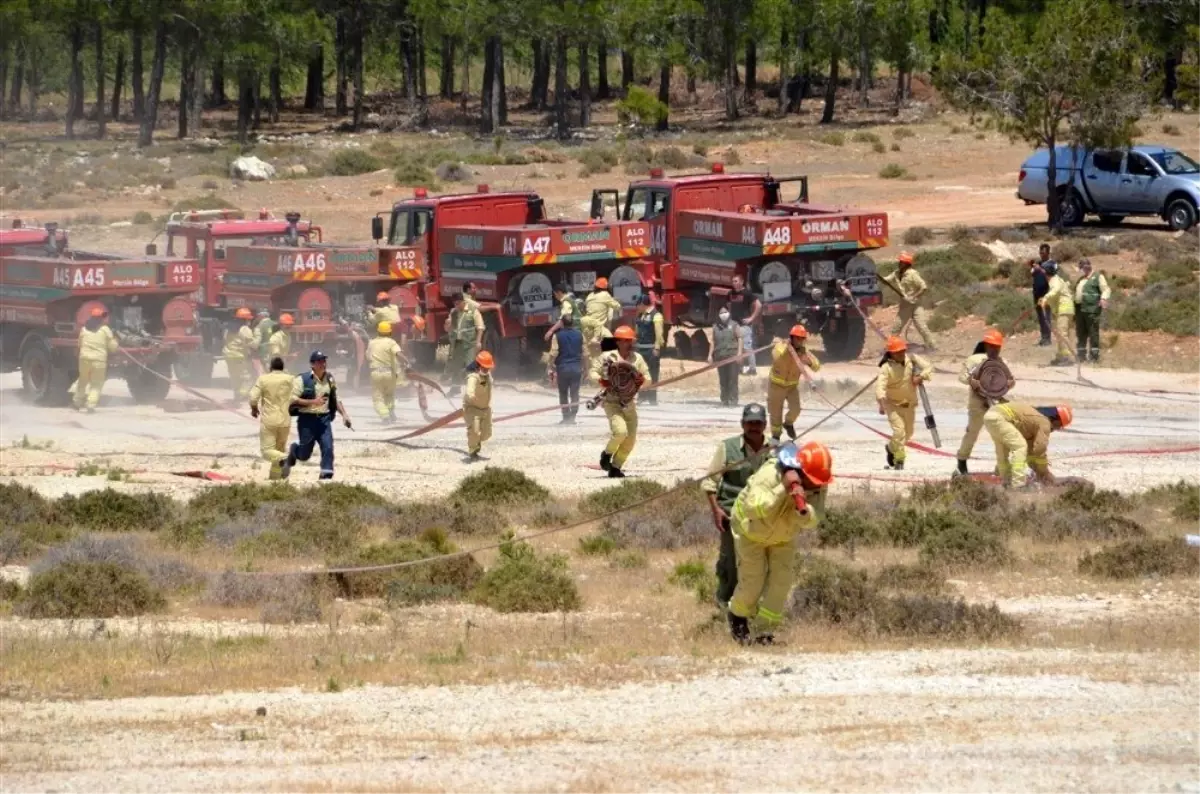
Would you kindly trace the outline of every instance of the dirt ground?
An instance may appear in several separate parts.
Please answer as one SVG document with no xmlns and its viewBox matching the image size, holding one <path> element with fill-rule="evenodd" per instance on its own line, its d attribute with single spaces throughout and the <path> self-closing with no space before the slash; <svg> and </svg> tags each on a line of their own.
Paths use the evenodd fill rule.
<svg viewBox="0 0 1200 794">
<path fill-rule="evenodd" d="M 647 570 L 620 571 L 595 562 L 571 560 L 586 606 L 576 616 L 505 616 L 459 605 L 400 611 L 384 626 L 266 628 L 248 616 L 183 606 L 163 618 L 90 625 L 0 617 L 0 640 L 20 665 L 0 676 L 0 790 L 569 791 L 865 790 L 1058 791 L 1129 790 L 1200 792 L 1199 582 L 1175 579 L 1107 584 L 1063 574 L 1083 547 L 1058 550 L 1055 562 L 950 581 L 957 594 L 1027 619 L 1025 639 L 996 647 L 944 647 L 789 631 L 786 647 L 750 653 L 736 650 L 720 636 L 693 636 L 709 609 L 660 584 L 678 557 L 652 556 Z M 239 481 L 264 480 L 255 424 L 241 407 L 226 411 L 175 389 L 162 407 L 136 406 L 121 382 L 110 382 L 96 415 L 30 406 L 19 399 L 19 373 L 0 376 L 0 474 L 53 496 L 104 487 L 188 496 L 212 485 L 177 473 L 204 469 Z M 720 149 L 735 146 L 746 168 L 810 174 L 814 202 L 887 209 L 895 252 L 906 227 L 1001 226 L 1038 222 L 1044 213 L 1013 198 L 1024 147 L 949 116 L 910 122 L 899 153 L 874 154 L 867 143 L 822 144 L 813 125 L 795 134 L 779 126 L 706 133 Z M 1127 492 L 1196 476 L 1200 462 L 1200 349 L 1195 338 L 1122 333 L 1119 354 L 1078 382 L 1072 369 L 1051 369 L 1029 334 L 1014 339 L 1006 352 L 1019 383 L 1013 397 L 1036 404 L 1072 403 L 1076 423 L 1050 444 L 1053 470 Z M 337 477 L 400 500 L 445 495 L 469 472 L 461 424 L 397 444 L 387 440 L 426 423 L 412 399 L 401 404 L 398 427 L 380 426 L 364 393 L 347 397 L 356 430 L 337 429 Z M 658 406 L 643 408 L 639 443 L 628 465 L 629 474 L 668 484 L 702 472 L 717 441 L 736 432 L 739 410 L 720 407 L 713 372 L 665 389 Z M 602 414 L 583 411 L 578 426 L 560 427 L 553 411 L 497 424 L 484 453 L 492 464 L 520 469 L 561 497 L 579 496 L 611 484 L 594 466 L 608 431 Z M 222 178 L 214 193 L 244 208 L 301 209 L 335 241 L 366 240 L 369 216 L 412 190 L 383 173 L 238 185 Z M 884 422 L 868 393 L 810 435 L 832 447 L 837 478 L 829 498 L 896 489 L 951 473 L 953 459 L 914 451 L 903 475 L 883 470 Z M 473 167 L 478 182 L 538 189 L 555 215 L 582 216 L 591 186 L 625 184 L 623 172 L 581 179 L 572 163 Z M 955 451 L 967 418 L 957 369 L 983 326 L 969 317 L 944 335 L 931 390 L 945 453 Z M 111 224 L 207 192 L 196 175 L 150 197 L 80 194 L 71 199 Z M 171 665 L 169 636 L 268 643 L 263 668 L 248 670 L 212 657 Z M 555 404 L 548 388 L 497 374 L 496 417 Z M 857 362 L 825 366 L 819 375 L 824 394 L 839 403 L 874 378 L 870 355 Z M 91 225 L 74 231 L 76 245 L 136 252 L 149 236 L 143 228 Z M 70 654 L 96 655 L 95 664 L 74 663 L 75 678 L 54 682 L 37 670 L 63 635 Z M 8 203 L 0 214 L 54 221 L 80 209 L 23 209 Z M 827 417 L 828 406 L 806 390 L 800 431 Z M 1105 258 L 1108 273 L 1145 270 L 1136 252 Z M 766 371 L 741 379 L 742 402 L 764 398 Z M 991 471 L 993 450 L 985 432 L 974 452 L 973 470 Z M 580 535 L 568 533 L 538 539 L 539 549 L 569 551 Z M 887 162 L 903 163 L 916 180 L 879 180 L 877 171 Z M 96 632 L 117 638 L 112 651 L 93 652 Z M 316 485 L 315 465 L 294 472 L 297 485 Z M 1194 119 L 1187 119 L 1183 149 L 1197 150 Z M 457 407 L 434 394 L 430 411 L 438 416 Z M 208 397 L 227 399 L 222 367 Z M 699 366 L 668 360 L 664 378 Z M 868 564 L 891 563 L 895 551 L 867 553 Z M 336 687 L 327 666 L 339 658 L 345 679 Z M 887 123 L 869 123 L 886 144 L 894 141 Z M 365 608 L 341 604 L 348 624 Z"/>
</svg>

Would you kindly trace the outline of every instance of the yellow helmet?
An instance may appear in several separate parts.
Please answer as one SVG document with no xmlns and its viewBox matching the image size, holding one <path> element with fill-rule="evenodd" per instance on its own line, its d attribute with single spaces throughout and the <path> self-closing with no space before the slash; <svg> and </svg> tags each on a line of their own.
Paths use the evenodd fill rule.
<svg viewBox="0 0 1200 794">
<path fill-rule="evenodd" d="M 379 334 L 384 336 L 391 335 L 392 331 L 392 326 L 391 322 L 387 321 L 382 321 L 378 324 L 377 329 Z"/>
</svg>

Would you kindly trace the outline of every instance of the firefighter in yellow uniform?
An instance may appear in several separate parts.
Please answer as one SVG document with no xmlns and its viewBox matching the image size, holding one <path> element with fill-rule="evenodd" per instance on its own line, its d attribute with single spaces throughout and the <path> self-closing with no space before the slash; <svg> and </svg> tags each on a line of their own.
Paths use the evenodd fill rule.
<svg viewBox="0 0 1200 794">
<path fill-rule="evenodd" d="M 987 360 L 1000 360 L 1000 354 L 1004 340 L 1002 333 L 996 329 L 987 329 L 972 355 L 965 360 L 959 378 L 961 382 L 969 387 L 967 402 L 968 422 L 964 436 L 957 453 L 957 464 L 956 475 L 968 475 L 967 463 L 984 425 L 984 416 L 991 406 L 988 399 L 978 392 L 979 383 L 976 377 L 979 367 Z M 1010 376 L 1008 387 L 1011 391 L 1016 382 Z"/>
<path fill-rule="evenodd" d="M 392 337 L 393 325 L 387 321 L 381 321 L 377 327 L 377 336 L 368 343 L 366 350 L 366 356 L 370 370 L 373 396 L 373 406 L 377 414 L 384 423 L 395 422 L 395 393 L 401 368 L 405 358 L 400 345 Z"/>
<path fill-rule="evenodd" d="M 267 345 L 269 358 L 279 357 L 284 360 L 286 365 L 290 352 L 291 340 L 289 330 L 294 326 L 294 320 L 291 314 L 285 313 L 280 315 L 279 326 L 270 336 Z"/>
<path fill-rule="evenodd" d="M 797 533 L 817 527 L 825 513 L 825 492 L 832 479 L 832 459 L 829 450 L 819 442 L 809 442 L 798 448 L 793 441 L 779 447 L 777 459 L 767 459 L 751 477 L 734 502 L 731 521 L 737 560 L 737 584 L 729 604 L 728 620 L 733 638 L 742 643 L 751 642 L 750 621 L 757 618 L 761 631 L 753 641 L 766 645 L 773 642 L 773 630 L 781 622 L 788 593 L 792 585 Z"/>
<path fill-rule="evenodd" d="M 932 351 L 935 347 L 932 337 L 925 320 L 925 310 L 920 305 L 920 299 L 927 290 L 927 285 L 913 266 L 913 254 L 902 251 L 898 258 L 898 271 L 886 279 L 897 288 L 901 295 L 898 314 L 892 329 L 892 335 L 903 337 L 907 326 L 911 324 L 916 328 L 927 348 Z"/>
<path fill-rule="evenodd" d="M 280 465 L 288 456 L 287 446 L 291 427 L 291 418 L 289 414 L 295 378 L 284 370 L 283 358 L 275 357 L 270 360 L 270 372 L 259 377 L 249 392 L 250 415 L 260 420 L 260 446 L 262 457 L 270 463 L 269 479 L 276 480 L 287 477 Z"/>
<path fill-rule="evenodd" d="M 91 310 L 90 315 L 79 335 L 78 374 L 73 401 L 74 410 L 80 410 L 86 405 L 87 413 L 93 413 L 98 404 L 107 373 L 108 356 L 120 348 L 114 333 L 107 324 L 108 313 L 104 308 L 96 307 Z"/>
<path fill-rule="evenodd" d="M 601 343 L 603 339 L 612 336 L 609 326 L 620 316 L 623 306 L 608 292 L 608 281 L 605 277 L 596 278 L 594 290 L 584 300 L 583 315 L 580 319 L 580 329 L 584 337 L 585 347 L 585 371 L 591 372 L 591 363 L 599 358 L 601 351 Z"/>
<path fill-rule="evenodd" d="M 251 357 L 256 364 L 256 370 L 262 375 L 265 368 L 269 372 L 270 358 L 267 352 L 267 346 L 274 325 L 270 317 L 270 312 L 266 309 L 260 309 L 257 314 L 257 320 L 253 328 L 253 335 L 254 339 Z"/>
<path fill-rule="evenodd" d="M 389 294 L 385 291 L 379 291 L 376 296 L 377 306 L 369 307 L 366 313 L 366 318 L 369 325 L 377 326 L 382 322 L 388 322 L 395 328 L 399 327 L 400 317 L 399 308 L 391 303 Z"/>
<path fill-rule="evenodd" d="M 791 439 L 797 438 L 794 423 L 801 411 L 799 384 L 802 377 L 801 364 L 815 371 L 820 370 L 820 363 L 814 355 L 806 350 L 807 329 L 800 323 L 791 328 L 788 341 L 776 343 L 772 353 L 773 358 L 768 387 L 767 405 L 773 443 L 778 443 L 782 433 L 785 429 Z M 785 403 L 788 408 L 784 415 Z"/>
<path fill-rule="evenodd" d="M 1054 359 L 1050 362 L 1050 366 L 1064 366 L 1074 362 L 1074 354 L 1069 341 L 1071 326 L 1075 313 L 1074 294 L 1069 281 L 1062 275 L 1061 270 L 1056 263 L 1048 263 L 1042 266 L 1050 273 L 1049 290 L 1039 303 L 1042 308 L 1049 309 L 1054 318 L 1058 346 Z"/>
<path fill-rule="evenodd" d="M 492 410 L 491 406 L 492 388 L 491 372 L 494 367 L 494 358 L 489 351 L 480 351 L 469 366 L 463 398 L 463 409 L 467 430 L 468 453 L 470 461 L 479 460 L 482 444 L 491 438 L 492 431 Z"/>
<path fill-rule="evenodd" d="M 907 343 L 897 335 L 887 339 L 886 353 L 880 364 L 876 384 L 876 397 L 880 414 L 886 415 L 892 431 L 892 437 L 886 448 L 887 468 L 902 470 L 906 457 L 906 444 L 912 438 L 918 397 L 917 384 L 931 379 L 932 367 L 914 355 L 907 355 Z"/>
<path fill-rule="evenodd" d="M 637 337 L 630 326 L 620 326 L 613 334 L 618 349 L 602 353 L 592 361 L 591 377 L 605 388 L 602 402 L 610 427 L 610 439 L 600 458 L 600 467 L 607 471 L 609 477 L 619 478 L 624 477 L 623 466 L 636 445 L 638 424 L 636 393 L 623 396 L 610 386 L 607 369 L 611 362 L 623 362 L 632 366 L 639 380 L 637 389 L 652 376 L 643 357 L 633 349 Z"/>
<path fill-rule="evenodd" d="M 254 344 L 254 334 L 250 326 L 254 316 L 249 308 L 243 307 L 235 311 L 236 326 L 227 327 L 224 341 L 223 354 L 235 400 L 248 397 L 251 381 L 251 371 L 250 358 L 253 354 Z"/>
<path fill-rule="evenodd" d="M 995 445 L 998 472 L 1005 487 L 1025 487 L 1030 467 L 1041 482 L 1054 485 L 1055 478 L 1050 471 L 1047 453 L 1050 433 L 1067 427 L 1071 424 L 1073 413 L 1069 405 L 1064 404 L 1051 407 L 1033 407 L 1026 404 L 1010 402 L 994 406 L 985 414 L 984 423 Z"/>
</svg>

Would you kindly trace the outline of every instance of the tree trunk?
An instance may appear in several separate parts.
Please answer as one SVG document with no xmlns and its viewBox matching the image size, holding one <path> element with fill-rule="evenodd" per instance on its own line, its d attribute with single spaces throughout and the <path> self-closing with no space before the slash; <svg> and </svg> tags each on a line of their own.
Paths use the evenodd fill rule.
<svg viewBox="0 0 1200 794">
<path fill-rule="evenodd" d="M 335 39 L 336 82 L 335 91 L 335 114 L 340 117 L 346 115 L 348 111 L 348 63 L 349 59 L 347 54 L 348 40 L 344 15 L 339 13 L 336 20 Z"/>
<path fill-rule="evenodd" d="M 554 101 L 556 134 L 559 139 L 566 139 L 569 135 L 569 127 L 567 113 L 568 86 L 567 81 L 567 42 L 565 33 L 559 32 L 556 37 L 555 48 L 555 82 Z"/>
<path fill-rule="evenodd" d="M 503 38 L 497 36 L 495 75 L 496 87 L 494 92 L 495 110 L 495 121 L 498 127 L 507 125 L 508 117 L 507 90 Z"/>
<path fill-rule="evenodd" d="M 119 119 L 121 104 L 121 97 L 125 76 L 125 49 L 122 42 L 118 47 L 115 67 L 114 82 L 110 107 L 110 116 L 115 122 Z"/>
<path fill-rule="evenodd" d="M 140 122 L 144 116 L 145 108 L 145 99 L 143 79 L 144 72 L 143 59 L 143 33 L 140 27 L 133 29 L 131 36 L 130 77 L 131 84 L 132 112 L 134 120 Z"/>
<path fill-rule="evenodd" d="M 80 57 L 83 41 L 81 21 L 77 21 L 71 24 L 69 40 L 69 68 L 67 110 L 65 121 L 65 133 L 68 138 L 74 138 L 74 131 L 76 120 L 83 115 L 83 78 Z"/>
<path fill-rule="evenodd" d="M 1177 54 L 1166 54 L 1163 58 L 1163 70 L 1164 76 L 1162 90 L 1162 100 L 1168 103 L 1174 108 L 1178 109 L 1178 104 L 1175 97 L 1178 86 L 1177 70 L 1179 63 L 1179 59 Z"/>
<path fill-rule="evenodd" d="M 621 86 L 623 94 L 627 93 L 629 86 L 635 81 L 635 63 L 632 51 L 623 49 L 621 52 Z"/>
<path fill-rule="evenodd" d="M 31 52 L 27 72 L 27 76 L 29 103 L 29 115 L 32 120 L 36 120 L 36 109 L 41 83 L 41 73 L 38 62 L 36 53 Z"/>
<path fill-rule="evenodd" d="M 451 99 L 454 91 L 454 40 L 449 36 L 443 35 L 441 41 L 441 62 L 439 82 L 439 92 L 441 97 L 445 99 Z"/>
<path fill-rule="evenodd" d="M 307 68 L 305 99 L 304 106 L 306 110 L 320 113 L 324 112 L 324 46 L 318 43 L 312 49 Z"/>
<path fill-rule="evenodd" d="M 6 108 L 4 100 L 4 96 L 8 85 L 8 74 L 10 66 L 10 49 L 6 41 L 2 54 L 0 54 L 0 120 L 6 116 Z"/>
<path fill-rule="evenodd" d="M 820 123 L 825 124 L 833 122 L 834 118 L 840 56 L 840 43 L 835 42 L 832 47 L 830 57 L 829 74 L 825 89 L 824 106 Z"/>
<path fill-rule="evenodd" d="M 262 120 L 262 110 L 261 73 L 255 71 L 253 77 L 252 97 L 253 115 L 253 128 L 256 132 L 261 126 Z"/>
<path fill-rule="evenodd" d="M 610 98 L 611 94 L 608 77 L 608 53 L 607 40 L 602 37 L 597 44 L 597 63 L 598 69 L 596 99 L 601 100 L 606 100 Z"/>
<path fill-rule="evenodd" d="M 282 103 L 281 68 L 281 54 L 277 52 L 275 58 L 270 67 L 268 79 L 269 85 L 269 118 L 271 123 L 275 124 L 279 123 Z"/>
<path fill-rule="evenodd" d="M 418 77 L 417 84 L 417 91 L 418 97 L 422 102 L 426 101 L 428 96 L 427 85 L 426 54 L 426 47 L 423 28 L 419 25 L 416 30 L 416 50 L 417 56 L 416 61 L 417 73 Z"/>
<path fill-rule="evenodd" d="M 865 19 L 860 25 L 858 61 L 859 83 L 859 94 L 858 103 L 860 107 L 866 107 L 869 103 L 868 88 L 869 90 L 872 69 L 870 56 L 870 52 Z"/>
<path fill-rule="evenodd" d="M 724 69 L 725 119 L 734 120 L 739 117 L 738 99 L 736 85 L 738 71 L 737 66 L 735 33 L 732 21 L 728 20 L 722 25 L 723 31 L 723 38 L 722 57 Z"/>
<path fill-rule="evenodd" d="M 497 45 L 497 37 L 491 36 L 486 39 L 484 47 L 484 68 L 482 80 L 480 115 L 480 134 L 491 134 L 495 127 L 494 105 L 495 75 L 495 49 Z"/>
<path fill-rule="evenodd" d="M 102 23 L 97 21 L 94 28 L 94 44 L 96 64 L 96 118 L 98 126 L 97 137 L 102 140 L 106 137 L 106 104 L 107 100 L 105 84 L 104 53 L 104 29 Z"/>
<path fill-rule="evenodd" d="M 177 135 L 180 140 L 188 137 L 188 114 L 192 106 L 192 99 L 191 94 L 193 83 L 192 75 L 195 69 L 195 53 L 190 34 L 179 39 L 180 56 L 179 91 L 177 125 Z"/>
<path fill-rule="evenodd" d="M 779 92 L 777 100 L 777 113 L 782 116 L 786 111 L 788 103 L 788 95 L 790 56 L 789 48 L 790 40 L 788 27 L 786 23 L 781 25 L 780 36 L 779 59 Z"/>
<path fill-rule="evenodd" d="M 202 116 L 206 103 L 205 90 L 207 66 L 198 38 L 195 42 L 193 57 L 193 66 L 191 70 L 191 86 L 190 91 L 191 107 L 189 113 L 189 131 L 192 136 L 199 136 L 201 132 Z"/>
<path fill-rule="evenodd" d="M 590 68 L 588 46 L 585 41 L 578 44 L 579 78 L 580 114 L 580 127 L 585 128 L 590 126 L 591 106 Z"/>
<path fill-rule="evenodd" d="M 252 118 L 254 99 L 254 81 L 256 77 L 248 67 L 243 66 L 238 69 L 238 103 L 237 126 L 237 138 L 239 143 L 244 144 L 248 141 L 249 130 Z"/>
<path fill-rule="evenodd" d="M 660 70 L 658 96 L 659 101 L 667 108 L 668 112 L 658 119 L 656 126 L 657 131 L 665 131 L 669 130 L 669 109 L 670 97 L 671 65 L 669 61 L 665 60 L 660 63 Z"/>
<path fill-rule="evenodd" d="M 146 96 L 144 110 L 139 133 L 138 145 L 143 148 L 152 144 L 165 66 L 167 43 L 167 21 L 161 17 L 155 24 L 154 37 L 154 51 L 151 69 L 149 89 Z"/>
<path fill-rule="evenodd" d="M 753 38 L 749 38 L 746 44 L 745 55 L 744 98 L 745 104 L 753 106 L 757 89 L 757 49 L 756 42 Z"/>
<path fill-rule="evenodd" d="M 211 77 L 212 88 L 210 100 L 210 107 L 222 107 L 227 104 L 228 100 L 225 89 L 225 82 L 224 63 L 223 56 L 219 55 L 214 62 Z"/>
<path fill-rule="evenodd" d="M 1048 223 L 1051 230 L 1058 231 L 1062 230 L 1061 211 L 1061 203 L 1058 195 L 1057 182 L 1056 141 L 1053 135 L 1047 142 L 1048 153 L 1047 174 L 1047 201 Z"/>
<path fill-rule="evenodd" d="M 534 39 L 532 43 L 533 59 L 533 74 L 531 84 L 531 91 L 530 104 L 536 111 L 544 111 L 548 105 L 548 95 L 550 75 L 550 52 L 551 48 L 543 39 Z"/>
<path fill-rule="evenodd" d="M 361 127 L 364 114 L 364 37 L 362 13 L 361 5 L 355 4 L 352 31 L 352 53 L 353 85 L 354 93 L 352 127 L 357 132 Z"/>
<path fill-rule="evenodd" d="M 17 57 L 14 68 L 14 72 L 8 98 L 9 107 L 14 113 L 20 111 L 23 84 L 25 75 L 25 44 L 18 44 Z M 0 102 L 3 101 L 3 86 L 0 84 Z"/>
<path fill-rule="evenodd" d="M 407 100 L 415 99 L 417 93 L 416 82 L 416 61 L 413 34 L 409 20 L 402 20 L 399 38 L 399 58 L 402 83 L 402 97 Z"/>
</svg>

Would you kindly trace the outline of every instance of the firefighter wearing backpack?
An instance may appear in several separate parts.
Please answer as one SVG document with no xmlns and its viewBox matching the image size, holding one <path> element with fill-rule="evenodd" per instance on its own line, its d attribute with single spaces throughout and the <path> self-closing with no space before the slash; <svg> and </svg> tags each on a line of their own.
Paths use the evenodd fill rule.
<svg viewBox="0 0 1200 794">
<path fill-rule="evenodd" d="M 332 374 L 327 371 L 327 357 L 322 351 L 313 351 L 310 356 L 311 371 L 294 379 L 292 394 L 292 409 L 297 417 L 298 442 L 292 444 L 287 458 L 282 465 L 282 476 L 286 478 L 297 461 L 309 461 L 315 446 L 320 449 L 320 480 L 332 479 L 334 471 L 334 442 L 332 423 L 334 414 L 340 412 L 345 428 L 352 429 L 352 423 L 344 404 L 338 400 L 337 387 Z"/>
<path fill-rule="evenodd" d="M 471 462 L 481 459 L 480 453 L 483 443 L 491 438 L 492 432 L 492 411 L 491 407 L 492 389 L 492 381 L 491 372 L 494 367 L 494 358 L 489 351 L 480 351 L 469 366 L 465 390 L 463 396 L 463 409 L 467 430 L 468 455 Z"/>
<path fill-rule="evenodd" d="M 984 417 L 991 406 L 989 400 L 977 391 L 980 387 L 976 374 L 983 362 L 990 359 L 1001 360 L 1000 355 L 1004 340 L 1002 333 L 996 329 L 987 329 L 972 355 L 965 360 L 960 375 L 960 381 L 969 387 L 967 402 L 968 424 L 958 451 L 956 475 L 968 475 L 967 463 L 984 425 Z M 1015 385 L 1015 380 L 1009 379 L 1009 390 Z"/>
<path fill-rule="evenodd" d="M 814 371 L 820 370 L 820 363 L 814 355 L 806 350 L 805 341 L 809 334 L 803 325 L 797 324 L 791 328 L 788 342 L 778 342 L 773 349 L 773 358 L 768 387 L 767 404 L 773 442 L 777 444 L 784 429 L 792 440 L 796 438 L 794 423 L 801 411 L 799 384 L 802 377 L 801 365 L 807 366 Z M 788 408 L 784 415 L 785 403 Z"/>
<path fill-rule="evenodd" d="M 797 533 L 817 527 L 825 512 L 825 492 L 832 479 L 832 459 L 828 448 L 817 442 L 809 442 L 798 448 L 793 441 L 778 447 L 778 459 L 768 459 L 751 477 L 734 502 L 732 513 L 732 526 L 737 559 L 737 584 L 729 604 L 728 620 L 732 637 L 741 644 L 751 642 L 750 621 L 756 618 L 762 631 L 753 641 L 763 645 L 774 642 L 773 630 L 781 623 L 786 600 L 792 584 Z"/>
<path fill-rule="evenodd" d="M 400 345 L 392 336 L 394 326 L 388 321 L 380 321 L 377 326 L 377 336 L 368 343 L 366 353 L 372 386 L 372 403 L 377 414 L 384 423 L 395 422 L 395 394 L 401 371 L 405 358 Z"/>
</svg>

